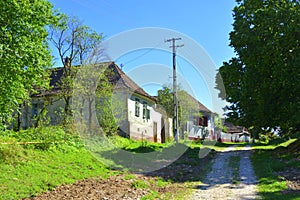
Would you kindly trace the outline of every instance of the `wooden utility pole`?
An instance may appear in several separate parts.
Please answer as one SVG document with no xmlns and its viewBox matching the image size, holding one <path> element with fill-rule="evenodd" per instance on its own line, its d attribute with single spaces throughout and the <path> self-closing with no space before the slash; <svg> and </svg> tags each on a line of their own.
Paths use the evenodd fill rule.
<svg viewBox="0 0 300 200">
<path fill-rule="evenodd" d="M 173 100 L 174 108 L 173 125 L 173 130 L 175 142 L 178 143 L 179 139 L 178 126 L 178 106 L 177 89 L 177 83 L 176 66 L 176 49 L 177 47 L 181 47 L 184 45 L 177 45 L 176 47 L 176 40 L 181 40 L 181 38 L 172 38 L 165 41 L 168 42 L 172 42 L 172 46 L 169 47 L 172 48 L 173 54 Z"/>
</svg>

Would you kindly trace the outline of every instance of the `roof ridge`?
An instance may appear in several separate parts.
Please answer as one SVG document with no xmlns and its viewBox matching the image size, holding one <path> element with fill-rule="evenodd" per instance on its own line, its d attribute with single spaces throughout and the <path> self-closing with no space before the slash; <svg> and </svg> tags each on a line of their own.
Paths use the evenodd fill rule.
<svg viewBox="0 0 300 200">
<path fill-rule="evenodd" d="M 141 87 L 136 83 L 128 76 L 126 74 L 116 63 L 112 62 L 113 63 L 109 66 L 113 66 L 116 70 L 126 87 L 134 92 L 135 92 L 148 98 L 156 102 L 156 99 L 149 94 Z M 119 79 L 118 82 L 120 81 Z"/>
</svg>

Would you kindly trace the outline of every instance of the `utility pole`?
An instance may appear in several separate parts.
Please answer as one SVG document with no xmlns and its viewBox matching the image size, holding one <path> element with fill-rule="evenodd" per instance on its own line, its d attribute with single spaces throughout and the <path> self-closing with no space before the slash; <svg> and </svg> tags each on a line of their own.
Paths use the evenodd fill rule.
<svg viewBox="0 0 300 200">
<path fill-rule="evenodd" d="M 178 143 L 179 139 L 178 126 L 178 106 L 177 89 L 177 83 L 176 66 L 176 49 L 177 47 L 181 47 L 184 45 L 176 45 L 176 40 L 181 40 L 181 38 L 172 38 L 165 41 L 168 42 L 172 42 L 172 46 L 169 47 L 172 48 L 173 54 L 173 100 L 174 108 L 173 125 L 173 129 L 175 142 Z"/>
</svg>

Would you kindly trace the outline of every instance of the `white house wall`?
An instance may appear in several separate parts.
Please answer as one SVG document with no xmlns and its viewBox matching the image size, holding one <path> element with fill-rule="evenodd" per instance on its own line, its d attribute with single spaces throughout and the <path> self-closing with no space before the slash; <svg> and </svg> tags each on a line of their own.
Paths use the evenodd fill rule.
<svg viewBox="0 0 300 200">
<path fill-rule="evenodd" d="M 157 126 L 157 142 L 161 142 L 161 127 L 162 129 L 161 122 L 162 114 L 158 112 L 153 108 L 155 105 L 144 98 L 143 98 L 139 96 L 132 95 L 132 96 L 128 98 L 128 119 L 130 127 L 130 136 L 132 139 L 143 140 L 154 141 L 154 122 L 156 122 Z M 150 119 L 143 119 L 143 102 L 147 102 L 147 107 L 150 111 Z M 136 98 L 140 99 L 139 105 L 140 109 L 139 112 L 139 116 L 135 115 Z"/>
</svg>

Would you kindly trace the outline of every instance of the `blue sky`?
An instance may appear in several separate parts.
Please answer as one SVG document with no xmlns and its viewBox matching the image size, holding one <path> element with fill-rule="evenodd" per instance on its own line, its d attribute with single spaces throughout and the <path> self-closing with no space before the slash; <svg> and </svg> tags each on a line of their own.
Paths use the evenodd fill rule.
<svg viewBox="0 0 300 200">
<path fill-rule="evenodd" d="M 157 0 L 146 1 L 140 0 L 70 0 L 50 0 L 56 9 L 70 16 L 76 16 L 83 20 L 84 24 L 103 34 L 107 40 L 116 35 L 129 30 L 151 27 L 173 30 L 186 36 L 200 46 L 207 54 L 210 58 L 216 69 L 221 66 L 224 61 L 227 61 L 234 56 L 234 50 L 229 46 L 229 34 L 232 29 L 233 18 L 232 17 L 232 9 L 236 4 L 234 0 L 217 0 L 213 1 L 205 0 L 189 0 L 185 1 Z M 116 61 L 119 65 L 123 64 L 123 70 L 148 92 L 154 96 L 162 81 L 166 84 L 171 84 L 171 73 L 165 75 L 159 82 L 150 80 L 149 76 L 158 78 L 154 73 L 161 74 L 160 66 L 168 71 L 167 66 L 172 66 L 172 56 L 170 52 L 159 49 L 143 48 L 145 49 L 136 50 L 120 56 Z M 186 90 L 184 85 L 188 85 L 195 97 L 210 109 L 219 112 L 219 108 L 213 108 L 214 96 L 207 85 L 209 84 L 205 77 L 205 70 L 197 74 L 193 68 L 193 64 L 179 55 L 177 61 L 178 78 L 184 82 L 179 81 Z M 189 45 L 189 41 L 183 40 L 177 43 L 186 45 L 176 50 L 180 53 L 197 57 L 197 53 Z M 157 41 L 163 41 L 158 44 L 153 39 L 153 47 L 166 48 L 162 45 L 171 45 L 163 43 L 166 38 L 158 38 Z M 147 73 L 148 67 L 153 68 L 152 72 Z M 148 36 L 142 36 L 146 40 Z M 175 33 L 173 37 L 178 37 Z M 130 43 L 133 41 L 126 41 L 125 42 Z M 144 82 L 147 78 L 148 82 Z"/>
</svg>

